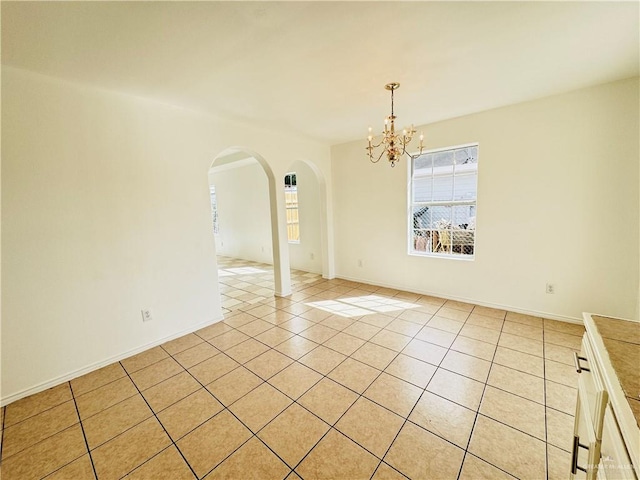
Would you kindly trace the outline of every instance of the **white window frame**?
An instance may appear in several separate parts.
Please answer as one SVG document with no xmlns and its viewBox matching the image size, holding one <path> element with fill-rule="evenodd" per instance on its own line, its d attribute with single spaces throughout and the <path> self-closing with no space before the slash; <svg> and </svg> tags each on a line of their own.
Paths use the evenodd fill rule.
<svg viewBox="0 0 640 480">
<path fill-rule="evenodd" d="M 478 204 L 477 185 L 476 186 L 476 196 L 473 202 L 465 200 L 460 202 L 455 200 L 449 201 L 425 202 L 413 203 L 413 169 L 414 159 L 426 154 L 436 153 L 445 151 L 461 149 L 473 147 L 477 148 L 477 154 L 476 161 L 479 166 L 480 149 L 478 141 L 471 143 L 433 149 L 419 153 L 412 153 L 410 159 L 407 164 L 407 252 L 409 256 L 436 258 L 443 258 L 455 260 L 474 261 L 477 250 L 477 228 L 478 224 L 477 219 Z M 476 217 L 474 236 L 473 254 L 455 254 L 451 252 L 443 252 L 416 251 L 413 246 L 414 238 L 413 239 L 414 229 L 413 208 L 419 204 L 430 205 L 472 205 L 475 207 Z M 478 182 L 479 168 L 476 174 L 476 182 Z M 453 181 L 455 182 L 455 172 Z"/>
<path fill-rule="evenodd" d="M 284 186 L 285 192 L 285 202 L 287 230 L 287 239 L 289 244 L 300 244 L 300 214 L 298 193 L 297 184 L 297 176 L 296 172 L 289 172 L 285 174 L 284 181 L 285 182 L 287 176 L 296 176 L 296 185 L 291 185 L 287 187 L 286 182 Z M 286 196 L 287 192 L 291 192 L 295 194 L 296 201 L 294 206 L 288 206 L 286 200 Z M 289 234 L 290 230 L 289 226 L 297 225 L 298 235 L 298 239 L 291 239 Z M 289 213 L 290 209 L 291 211 L 295 210 L 297 215 L 297 221 L 289 221 Z"/>
</svg>

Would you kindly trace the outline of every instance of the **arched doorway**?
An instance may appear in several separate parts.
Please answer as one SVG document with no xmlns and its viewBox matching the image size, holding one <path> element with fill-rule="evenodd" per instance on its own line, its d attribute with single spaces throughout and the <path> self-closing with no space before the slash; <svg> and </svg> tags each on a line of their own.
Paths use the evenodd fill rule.
<svg viewBox="0 0 640 480">
<path fill-rule="evenodd" d="M 273 274 L 274 292 L 276 296 L 287 296 L 291 294 L 291 283 L 289 265 L 289 255 L 286 232 L 286 222 L 280 218 L 279 197 L 281 189 L 280 182 L 276 179 L 270 166 L 263 157 L 250 149 L 243 147 L 233 147 L 225 150 L 217 155 L 211 165 L 209 172 L 210 185 L 215 183 L 216 172 L 219 176 L 224 172 L 228 173 L 246 167 L 248 170 L 252 166 L 261 170 L 266 178 L 266 201 L 267 205 L 263 205 L 265 213 L 268 206 L 270 233 L 270 245 L 265 245 L 266 241 L 260 242 L 258 254 L 266 254 L 262 258 L 271 260 L 273 264 Z M 241 171 L 232 185 L 225 184 L 225 188 L 231 186 L 235 191 L 236 195 L 242 195 L 243 191 L 248 194 L 247 187 L 242 180 L 243 176 Z M 251 211 L 246 211 L 235 220 L 243 221 L 250 227 L 253 220 L 264 217 L 257 212 L 254 218 Z M 252 177 L 254 182 L 260 182 L 257 178 Z M 225 229 L 223 224 L 220 229 Z M 267 253 L 271 253 L 270 258 Z"/>
</svg>

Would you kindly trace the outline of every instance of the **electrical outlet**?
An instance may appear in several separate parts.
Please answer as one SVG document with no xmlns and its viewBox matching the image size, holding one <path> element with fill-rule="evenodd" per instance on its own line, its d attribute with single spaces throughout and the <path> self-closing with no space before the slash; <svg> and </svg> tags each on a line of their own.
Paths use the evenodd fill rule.
<svg viewBox="0 0 640 480">
<path fill-rule="evenodd" d="M 547 283 L 546 286 L 546 293 L 549 294 L 555 294 L 556 289 L 555 284 Z"/>
<path fill-rule="evenodd" d="M 144 322 L 147 322 L 152 320 L 153 319 L 152 314 L 150 309 L 143 309 L 142 311 L 141 309 L 143 323 Z"/>
<path fill-rule="evenodd" d="M 358 267 L 363 267 L 363 263 L 362 259 L 358 259 Z"/>
</svg>

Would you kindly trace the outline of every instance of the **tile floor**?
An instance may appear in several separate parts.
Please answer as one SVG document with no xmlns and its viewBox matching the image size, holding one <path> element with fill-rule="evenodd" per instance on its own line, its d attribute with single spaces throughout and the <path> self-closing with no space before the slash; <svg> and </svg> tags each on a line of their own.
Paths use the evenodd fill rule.
<svg viewBox="0 0 640 480">
<path fill-rule="evenodd" d="M 191 479 L 195 478 L 270 479 L 457 479 L 567 479 L 577 378 L 572 365 L 572 351 L 579 349 L 583 327 L 468 304 L 340 280 L 325 281 L 316 275 L 293 271 L 294 294 L 287 298 L 273 298 L 270 266 L 220 258 L 225 320 L 0 409 L 1 441 L 1 471 L 4 479 Z"/>
</svg>

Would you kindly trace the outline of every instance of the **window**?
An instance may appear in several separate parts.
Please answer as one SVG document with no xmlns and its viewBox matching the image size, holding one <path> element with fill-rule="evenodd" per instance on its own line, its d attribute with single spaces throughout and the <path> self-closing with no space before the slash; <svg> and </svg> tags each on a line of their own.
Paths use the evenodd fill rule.
<svg viewBox="0 0 640 480">
<path fill-rule="evenodd" d="M 214 235 L 219 235 L 219 223 L 217 207 L 217 203 L 215 187 L 214 185 L 210 185 L 210 198 L 212 214 L 213 230 Z"/>
<path fill-rule="evenodd" d="M 287 234 L 289 243 L 299 243 L 300 239 L 299 224 L 298 193 L 297 195 L 297 181 L 295 173 L 288 173 L 285 177 L 285 197 L 287 226 Z"/>
<path fill-rule="evenodd" d="M 478 159 L 478 144 L 470 145 L 427 152 L 411 160 L 411 181 L 409 223 L 411 229 L 409 250 L 409 254 L 473 258 L 475 247 L 476 212 Z"/>
</svg>

